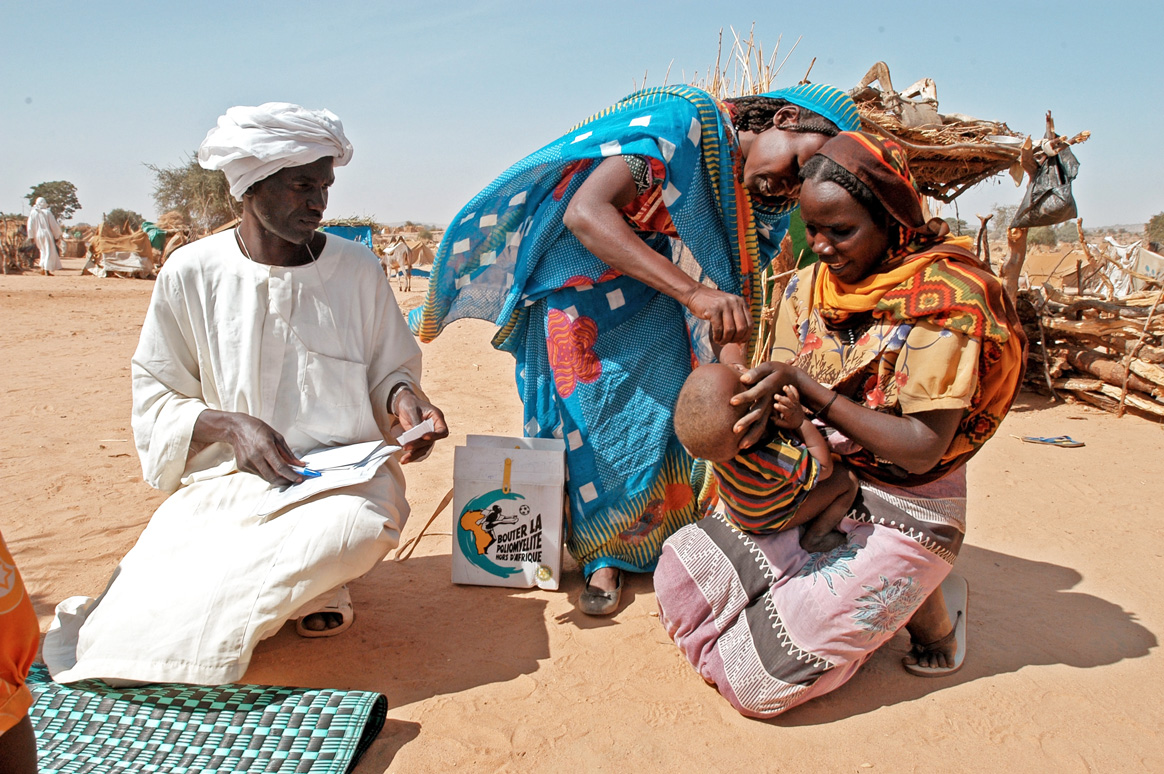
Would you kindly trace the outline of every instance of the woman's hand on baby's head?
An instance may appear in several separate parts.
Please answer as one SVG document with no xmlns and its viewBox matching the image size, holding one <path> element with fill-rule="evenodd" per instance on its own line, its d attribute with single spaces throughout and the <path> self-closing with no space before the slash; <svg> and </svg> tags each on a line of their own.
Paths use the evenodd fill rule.
<svg viewBox="0 0 1164 774">
<path fill-rule="evenodd" d="M 743 433 L 739 447 L 743 449 L 752 447 L 764 436 L 774 404 L 773 400 L 796 376 L 794 368 L 786 363 L 764 362 L 740 375 L 740 382 L 746 389 L 736 394 L 731 400 L 732 405 L 749 407 L 747 411 L 736 424 L 736 433 Z"/>
</svg>

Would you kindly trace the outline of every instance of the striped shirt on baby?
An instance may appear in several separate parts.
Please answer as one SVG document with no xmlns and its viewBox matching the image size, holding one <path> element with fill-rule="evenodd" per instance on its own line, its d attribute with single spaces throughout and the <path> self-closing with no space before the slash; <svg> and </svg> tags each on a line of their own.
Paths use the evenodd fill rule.
<svg viewBox="0 0 1164 774">
<path fill-rule="evenodd" d="M 798 436 L 774 428 L 764 441 L 742 452 L 728 462 L 713 464 L 719 496 L 724 506 L 724 516 L 740 531 L 755 533 L 779 532 L 795 514 L 808 493 L 816 485 L 821 465 L 810 453 Z"/>
</svg>

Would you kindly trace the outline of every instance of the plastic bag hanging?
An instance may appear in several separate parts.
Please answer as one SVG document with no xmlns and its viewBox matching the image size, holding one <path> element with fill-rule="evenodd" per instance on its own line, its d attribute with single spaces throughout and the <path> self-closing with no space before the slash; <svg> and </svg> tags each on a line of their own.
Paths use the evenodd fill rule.
<svg viewBox="0 0 1164 774">
<path fill-rule="evenodd" d="M 1032 178 L 1022 201 L 1009 228 L 1026 228 L 1055 225 L 1077 217 L 1077 208 L 1072 192 L 1072 182 L 1078 174 L 1079 164 L 1070 148 L 1065 148 L 1057 154 L 1049 157 L 1040 165 Z"/>
</svg>

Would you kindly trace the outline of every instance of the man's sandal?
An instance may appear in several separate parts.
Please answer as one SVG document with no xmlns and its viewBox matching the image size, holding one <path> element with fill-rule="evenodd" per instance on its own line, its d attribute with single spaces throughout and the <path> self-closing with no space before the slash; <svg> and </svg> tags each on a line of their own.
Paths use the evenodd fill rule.
<svg viewBox="0 0 1164 774">
<path fill-rule="evenodd" d="M 301 636 L 307 638 L 318 638 L 335 636 L 347 630 L 354 621 L 354 611 L 348 587 L 345 585 L 340 587 L 328 601 L 317 609 L 302 616 L 296 620 L 296 632 Z M 340 624 L 334 627 L 317 630 L 307 628 L 304 623 L 307 617 L 314 614 L 337 615 L 341 618 Z"/>
<path fill-rule="evenodd" d="M 967 636 L 966 615 L 968 608 L 968 583 L 961 576 L 951 573 L 941 585 L 948 613 L 951 617 L 952 629 L 947 635 L 931 643 L 919 643 L 914 640 L 909 654 L 902 662 L 904 669 L 914 675 L 922 677 L 942 677 L 954 674 L 963 666 L 967 650 Z M 945 667 L 928 667 L 916 662 L 923 656 L 948 646 L 952 641 L 957 643 L 952 665 Z M 908 663 L 911 658 L 915 663 Z"/>
</svg>

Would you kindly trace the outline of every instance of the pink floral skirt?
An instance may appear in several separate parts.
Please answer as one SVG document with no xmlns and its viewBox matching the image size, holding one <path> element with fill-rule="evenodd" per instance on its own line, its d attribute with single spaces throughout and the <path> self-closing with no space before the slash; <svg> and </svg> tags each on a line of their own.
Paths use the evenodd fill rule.
<svg viewBox="0 0 1164 774">
<path fill-rule="evenodd" d="M 837 688 L 851 678 L 872 652 L 894 635 L 951 570 L 965 531 L 965 468 L 939 481 L 907 490 L 863 482 L 860 495 L 840 527 L 848 541 L 829 552 L 810 554 L 799 546 L 799 528 L 764 536 L 739 532 L 717 512 L 679 530 L 666 541 L 653 578 L 662 620 L 670 636 L 696 670 L 745 716 L 767 718 Z"/>
</svg>

